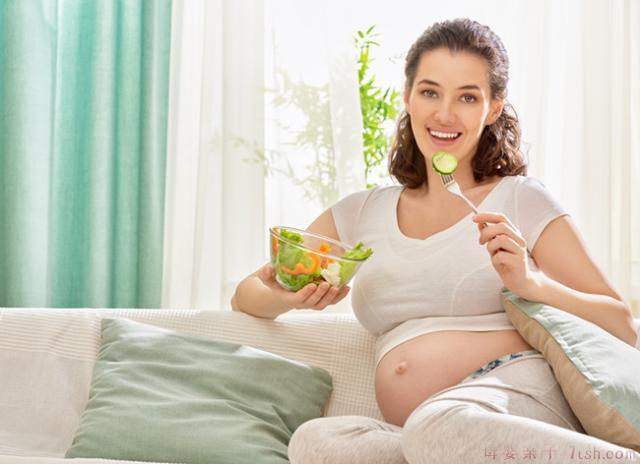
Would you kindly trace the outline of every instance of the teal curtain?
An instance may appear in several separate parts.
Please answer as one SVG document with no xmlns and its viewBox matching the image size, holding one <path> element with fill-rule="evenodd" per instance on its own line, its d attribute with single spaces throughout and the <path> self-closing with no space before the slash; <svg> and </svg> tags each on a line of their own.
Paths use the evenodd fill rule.
<svg viewBox="0 0 640 464">
<path fill-rule="evenodd" d="M 161 300 L 164 190 L 168 101 L 171 0 L 0 0 L 0 307 L 159 307 Z"/>
</svg>

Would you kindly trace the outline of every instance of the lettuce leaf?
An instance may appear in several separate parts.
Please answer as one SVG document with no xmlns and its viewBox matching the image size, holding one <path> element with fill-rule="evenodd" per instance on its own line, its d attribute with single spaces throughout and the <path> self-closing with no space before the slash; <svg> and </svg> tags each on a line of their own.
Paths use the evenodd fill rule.
<svg viewBox="0 0 640 464">
<path fill-rule="evenodd" d="M 286 286 L 293 291 L 297 291 L 310 283 L 314 283 L 323 281 L 319 273 L 310 274 L 306 274 L 292 275 L 281 271 L 277 274 L 280 281 Z"/>
<path fill-rule="evenodd" d="M 373 254 L 373 250 L 370 248 L 363 248 L 364 244 L 360 241 L 355 247 L 346 253 L 341 257 L 361 260 L 365 260 Z M 340 276 L 340 280 L 341 284 L 346 283 L 351 277 L 356 268 L 359 263 L 353 262 L 341 262 Z"/>
<path fill-rule="evenodd" d="M 296 291 L 311 283 L 319 283 L 325 280 L 321 276 L 322 268 L 318 267 L 317 273 L 309 274 L 304 274 L 292 275 L 285 272 L 280 267 L 285 266 L 290 269 L 295 269 L 298 263 L 302 263 L 305 267 L 310 268 L 313 264 L 313 260 L 306 255 L 304 250 L 293 244 L 298 244 L 303 245 L 304 241 L 300 234 L 286 230 L 281 230 L 280 234 L 291 243 L 279 241 L 277 255 L 273 264 L 280 282 L 291 290 Z M 366 260 L 373 252 L 371 248 L 365 248 L 361 241 L 352 249 L 343 255 L 344 258 L 349 258 L 359 260 Z M 350 279 L 359 263 L 355 262 L 340 262 L 340 283 L 344 284 Z"/>
<path fill-rule="evenodd" d="M 306 263 L 310 259 L 304 256 L 304 251 L 296 246 L 284 241 L 280 241 L 279 243 L 277 256 L 275 265 L 281 264 L 290 269 L 294 269 L 297 263 L 300 262 Z M 291 242 L 301 244 L 303 243 L 303 239 L 301 235 L 296 233 L 281 229 L 280 234 Z"/>
<path fill-rule="evenodd" d="M 310 283 L 322 281 L 320 273 L 321 269 L 318 267 L 318 272 L 311 274 L 307 274 L 291 275 L 281 270 L 281 266 L 285 266 L 290 269 L 294 270 L 299 262 L 309 269 L 313 264 L 313 260 L 305 255 L 305 251 L 296 246 L 281 240 L 278 245 L 278 251 L 274 265 L 280 282 L 291 290 L 296 291 Z M 280 234 L 285 238 L 291 242 L 302 245 L 304 241 L 300 234 L 286 230 L 281 230 Z"/>
<path fill-rule="evenodd" d="M 373 254 L 373 250 L 370 248 L 363 248 L 364 244 L 360 241 L 355 247 L 346 253 L 341 257 L 346 258 L 362 260 L 366 259 Z"/>
</svg>

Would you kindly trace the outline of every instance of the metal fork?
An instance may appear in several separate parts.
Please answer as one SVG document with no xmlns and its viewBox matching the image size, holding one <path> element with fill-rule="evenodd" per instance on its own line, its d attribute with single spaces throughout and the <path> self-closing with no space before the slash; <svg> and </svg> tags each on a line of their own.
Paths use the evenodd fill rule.
<svg viewBox="0 0 640 464">
<path fill-rule="evenodd" d="M 469 206 L 475 214 L 479 214 L 477 209 L 473 203 L 468 199 L 466 197 L 461 191 L 458 184 L 455 180 L 452 175 L 446 175 L 440 174 L 441 179 L 444 185 L 447 190 L 463 199 Z"/>
<path fill-rule="evenodd" d="M 475 206 L 461 191 L 458 184 L 455 180 L 452 175 L 447 175 L 439 174 L 444 185 L 447 190 L 463 199 L 469 206 L 475 214 L 480 214 Z M 529 258 L 532 258 L 530 250 L 527 247 L 526 251 Z M 482 229 L 489 225 L 486 223 L 482 223 Z"/>
</svg>

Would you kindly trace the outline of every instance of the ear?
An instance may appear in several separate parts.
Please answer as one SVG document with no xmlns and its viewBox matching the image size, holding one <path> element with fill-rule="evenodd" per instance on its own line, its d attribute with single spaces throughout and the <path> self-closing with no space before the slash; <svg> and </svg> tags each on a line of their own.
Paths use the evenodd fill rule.
<svg viewBox="0 0 640 464">
<path fill-rule="evenodd" d="M 411 113 L 410 108 L 409 97 L 410 93 L 410 89 L 408 89 L 405 87 L 403 95 L 403 99 L 405 108 L 405 111 L 410 115 Z"/>
<path fill-rule="evenodd" d="M 497 121 L 501 114 L 503 110 L 505 102 L 503 99 L 492 99 L 489 115 L 487 119 L 487 125 L 491 125 Z"/>
</svg>

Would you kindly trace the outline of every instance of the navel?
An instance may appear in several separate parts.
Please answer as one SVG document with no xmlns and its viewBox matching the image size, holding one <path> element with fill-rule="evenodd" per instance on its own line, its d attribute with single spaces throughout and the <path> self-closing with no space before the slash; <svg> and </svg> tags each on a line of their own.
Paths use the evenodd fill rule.
<svg viewBox="0 0 640 464">
<path fill-rule="evenodd" d="M 403 361 L 399 363 L 395 370 L 395 373 L 400 375 L 404 373 L 406 371 L 407 367 L 407 362 L 405 361 Z"/>
</svg>

